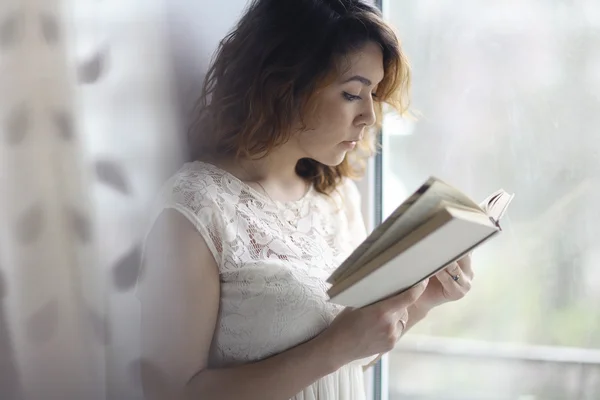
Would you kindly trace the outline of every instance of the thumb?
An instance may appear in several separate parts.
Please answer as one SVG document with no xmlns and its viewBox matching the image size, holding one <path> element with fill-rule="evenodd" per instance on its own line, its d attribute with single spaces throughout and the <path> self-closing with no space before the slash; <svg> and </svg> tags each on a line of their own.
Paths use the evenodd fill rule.
<svg viewBox="0 0 600 400">
<path fill-rule="evenodd" d="M 393 306 L 395 308 L 405 308 L 413 304 L 422 294 L 426 288 L 429 282 L 429 278 L 428 278 L 411 288 L 387 300 L 389 306 Z"/>
</svg>

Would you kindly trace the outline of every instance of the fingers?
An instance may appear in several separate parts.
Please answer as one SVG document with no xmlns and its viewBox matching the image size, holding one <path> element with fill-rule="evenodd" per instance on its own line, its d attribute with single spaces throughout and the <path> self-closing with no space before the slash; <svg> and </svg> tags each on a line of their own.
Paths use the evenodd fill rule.
<svg viewBox="0 0 600 400">
<path fill-rule="evenodd" d="M 456 264 L 456 267 L 451 266 L 447 269 L 441 271 L 436 274 L 436 277 L 442 285 L 445 297 L 449 300 L 456 300 L 464 297 L 471 287 L 471 280 L 467 275 L 462 273 L 461 269 Z"/>
<path fill-rule="evenodd" d="M 424 291 L 427 286 L 429 279 L 426 279 L 412 288 L 409 289 L 399 294 L 381 302 L 381 306 L 385 308 L 402 309 L 407 308 L 415 302 L 421 295 Z"/>
<path fill-rule="evenodd" d="M 407 327 L 408 320 L 409 316 L 407 308 L 403 308 L 394 314 L 395 326 L 394 333 L 395 337 L 399 339 L 404 333 Z"/>
<path fill-rule="evenodd" d="M 460 281 L 460 277 L 464 279 L 466 277 L 458 262 L 454 262 L 443 270 L 447 273 L 444 275 L 448 275 L 458 282 Z"/>
<path fill-rule="evenodd" d="M 398 320 L 399 324 L 399 329 L 400 327 L 402 332 L 406 327 L 406 324 L 408 320 L 409 314 L 407 308 L 400 308 L 395 314 L 395 318 Z"/>
<path fill-rule="evenodd" d="M 466 275 L 472 281 L 474 277 L 474 273 L 472 267 L 472 260 L 471 255 L 470 253 L 457 261 L 458 266 L 459 266 L 465 276 Z"/>
<path fill-rule="evenodd" d="M 407 327 L 408 319 L 408 313 L 406 309 L 404 309 L 404 312 L 402 316 L 398 319 L 397 328 L 399 332 L 399 335 L 397 336 L 401 336 L 403 334 Z"/>
</svg>

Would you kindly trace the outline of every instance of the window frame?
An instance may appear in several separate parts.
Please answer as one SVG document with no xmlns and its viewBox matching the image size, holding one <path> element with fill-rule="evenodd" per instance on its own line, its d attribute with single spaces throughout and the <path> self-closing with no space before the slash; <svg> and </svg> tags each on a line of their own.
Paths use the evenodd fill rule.
<svg viewBox="0 0 600 400">
<path fill-rule="evenodd" d="M 356 183 L 361 194 L 362 202 L 362 211 L 367 231 L 370 233 L 373 229 L 381 223 L 383 218 L 383 148 L 382 144 L 383 138 L 383 127 L 377 132 L 376 139 L 376 147 L 378 150 L 373 158 L 369 159 L 363 179 Z M 389 400 L 388 370 L 389 362 L 387 353 L 373 366 L 366 371 L 365 376 L 365 388 L 367 396 L 367 400 Z M 383 15 L 383 0 L 372 0 L 372 2 L 380 11 Z"/>
<path fill-rule="evenodd" d="M 383 212 L 383 163 L 382 130 L 378 131 L 376 137 L 376 144 L 378 151 L 368 162 L 363 179 L 357 182 L 357 185 L 361 195 L 362 203 L 362 212 L 367 231 L 370 232 L 382 222 Z M 384 355 L 377 363 L 366 371 L 365 376 L 365 387 L 368 400 L 388 400 L 389 396 L 388 391 L 388 355 Z M 374 5 L 383 13 L 383 7 L 382 0 L 373 0 Z"/>
<path fill-rule="evenodd" d="M 368 160 L 363 178 L 357 181 L 356 183 L 361 196 L 361 203 L 362 213 L 366 228 L 369 233 L 382 222 L 383 208 L 382 188 L 383 176 L 382 132 L 380 130 L 377 135 L 377 147 L 380 149 L 375 156 Z M 388 355 L 386 354 L 373 366 L 365 372 L 365 387 L 367 394 L 367 400 L 388 400 L 387 386 L 388 368 Z"/>
<path fill-rule="evenodd" d="M 379 225 L 383 219 L 383 155 L 383 124 L 377 135 L 377 152 L 373 160 L 373 179 L 374 183 L 373 192 L 373 226 Z M 389 357 L 386 353 L 373 367 L 372 400 L 388 400 L 389 396 L 389 387 L 388 383 L 389 367 Z M 374 0 L 375 5 L 383 15 L 383 0 Z"/>
</svg>

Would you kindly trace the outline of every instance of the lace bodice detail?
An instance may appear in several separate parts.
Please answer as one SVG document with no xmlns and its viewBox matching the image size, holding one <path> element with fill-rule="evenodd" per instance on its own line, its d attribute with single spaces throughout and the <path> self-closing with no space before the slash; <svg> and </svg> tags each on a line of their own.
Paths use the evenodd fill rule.
<svg viewBox="0 0 600 400">
<path fill-rule="evenodd" d="M 301 200 L 292 202 L 275 202 L 230 174 L 210 164 L 199 162 L 185 164 L 167 183 L 162 193 L 159 211 L 166 208 L 176 209 L 190 220 L 207 243 L 219 267 L 221 283 L 221 302 L 210 362 L 211 367 L 225 366 L 259 360 L 288 349 L 315 336 L 330 324 L 341 308 L 328 302 L 326 279 L 331 273 L 366 236 L 361 216 L 358 190 L 352 181 L 346 179 L 330 197 L 310 189 Z"/>
</svg>

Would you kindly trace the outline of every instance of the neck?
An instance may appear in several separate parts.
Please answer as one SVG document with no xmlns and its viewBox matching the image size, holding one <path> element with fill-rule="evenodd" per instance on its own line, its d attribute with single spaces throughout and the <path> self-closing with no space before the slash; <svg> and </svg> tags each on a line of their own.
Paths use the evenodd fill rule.
<svg viewBox="0 0 600 400">
<path fill-rule="evenodd" d="M 298 181 L 299 177 L 296 173 L 296 165 L 300 158 L 284 152 L 276 150 L 262 158 L 254 159 L 241 159 L 238 163 L 247 173 L 250 181 L 258 181 L 260 182 L 267 181 L 283 185 Z"/>
<path fill-rule="evenodd" d="M 307 188 L 307 184 L 305 180 L 296 174 L 296 166 L 301 157 L 300 155 L 284 145 L 279 148 L 274 150 L 266 156 L 261 158 L 242 158 L 238 159 L 230 158 L 217 160 L 216 164 L 234 175 L 249 185 L 262 192 L 266 191 L 268 196 L 277 201 L 291 201 L 300 199 L 306 192 Z"/>
</svg>

